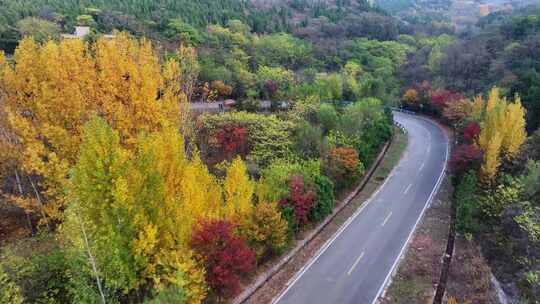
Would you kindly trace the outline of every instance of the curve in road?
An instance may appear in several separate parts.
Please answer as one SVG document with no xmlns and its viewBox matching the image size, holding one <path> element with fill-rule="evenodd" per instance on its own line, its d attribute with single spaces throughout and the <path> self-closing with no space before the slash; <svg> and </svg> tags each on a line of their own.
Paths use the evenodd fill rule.
<svg viewBox="0 0 540 304">
<path fill-rule="evenodd" d="M 448 138 L 441 128 L 431 121 L 416 116 L 395 112 L 394 119 L 406 129 L 409 135 L 409 144 L 401 160 L 380 188 L 336 233 L 303 268 L 289 282 L 286 288 L 272 303 L 277 304 L 299 304 L 304 303 L 315 304 L 319 303 L 324 304 L 336 303 L 351 304 L 376 303 L 386 286 L 417 226 L 443 179 L 448 156 Z"/>
</svg>

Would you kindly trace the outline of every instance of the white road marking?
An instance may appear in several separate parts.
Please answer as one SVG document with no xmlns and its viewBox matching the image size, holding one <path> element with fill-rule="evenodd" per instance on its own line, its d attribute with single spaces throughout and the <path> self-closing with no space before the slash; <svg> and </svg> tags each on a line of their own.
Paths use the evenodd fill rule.
<svg viewBox="0 0 540 304">
<path fill-rule="evenodd" d="M 405 193 L 406 195 L 412 186 L 412 182 L 411 185 L 410 183 L 406 189 L 405 188 L 404 195 Z"/>
<path fill-rule="evenodd" d="M 274 304 L 278 303 L 301 277 L 333 243 L 350 224 L 371 202 L 384 187 L 394 174 L 399 165 L 392 169 L 390 174 L 382 185 L 371 196 L 361 207 L 357 212 L 350 217 L 347 221 L 334 235 L 331 239 L 329 239 L 319 251 L 316 256 L 312 258 L 310 262 L 303 267 L 286 285 L 287 287 L 271 302 Z M 400 252 L 389 271 L 383 283 L 380 287 L 371 304 L 376 304 L 380 296 L 384 295 L 384 291 L 408 244 L 422 217 L 439 187 L 446 171 L 447 164 L 449 153 L 449 146 L 448 139 L 443 130 L 443 134 L 446 140 L 446 149 L 444 166 L 435 186 L 432 191 L 422 211 L 408 237 L 406 241 L 403 245 Z M 428 120 L 421 117 L 415 117 L 417 118 L 426 121 L 439 128 L 439 126 L 431 121 Z M 405 151 L 402 160 L 406 157 L 407 151 Z"/>
<path fill-rule="evenodd" d="M 362 252 L 358 257 L 347 273 L 347 275 L 351 275 L 351 274 L 360 261 L 364 255 L 364 252 Z"/>
<path fill-rule="evenodd" d="M 391 211 L 384 220 L 381 226 L 384 226 L 387 222 L 391 216 L 392 215 L 392 211 Z"/>
<path fill-rule="evenodd" d="M 419 171 L 423 171 L 421 170 L 423 169 L 425 165 L 425 160 L 420 167 Z"/>
<path fill-rule="evenodd" d="M 405 251 L 405 250 L 413 235 L 426 210 L 430 204 L 435 194 L 438 190 L 443 180 L 446 171 L 449 154 L 449 143 L 448 138 L 442 129 L 435 123 L 429 120 L 418 117 L 421 119 L 428 122 L 437 127 L 441 130 L 446 141 L 445 161 L 441 172 L 437 181 L 420 214 L 415 224 L 411 230 L 407 238 L 393 264 L 389 270 L 382 285 L 380 287 L 378 291 L 371 304 L 376 304 L 381 296 L 382 298 L 386 290 L 386 287 L 389 283 L 391 278 Z"/>
<path fill-rule="evenodd" d="M 302 276 L 318 259 L 333 243 L 341 234 L 353 221 L 374 199 L 378 194 L 392 178 L 399 166 L 394 167 L 386 179 L 383 183 L 370 197 L 343 225 L 333 236 L 332 238 L 328 240 L 313 258 L 294 276 L 287 282 L 285 290 L 275 298 L 272 302 L 272 304 L 278 303 Z"/>
</svg>

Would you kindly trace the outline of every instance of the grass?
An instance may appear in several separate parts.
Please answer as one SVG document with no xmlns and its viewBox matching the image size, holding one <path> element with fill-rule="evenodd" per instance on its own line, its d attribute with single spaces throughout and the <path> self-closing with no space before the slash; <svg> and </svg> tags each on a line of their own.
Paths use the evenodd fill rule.
<svg viewBox="0 0 540 304">
<path fill-rule="evenodd" d="M 380 180 L 386 178 L 397 164 L 401 158 L 403 153 L 408 145 L 408 137 L 400 128 L 395 128 L 395 135 L 394 140 L 389 148 L 385 157 L 376 171 L 373 178 Z"/>
</svg>

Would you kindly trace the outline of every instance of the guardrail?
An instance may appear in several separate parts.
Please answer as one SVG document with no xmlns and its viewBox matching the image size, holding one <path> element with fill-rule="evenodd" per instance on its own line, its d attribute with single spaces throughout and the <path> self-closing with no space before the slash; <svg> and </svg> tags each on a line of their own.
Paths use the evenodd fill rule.
<svg viewBox="0 0 540 304">
<path fill-rule="evenodd" d="M 390 107 L 391 110 L 395 111 L 400 112 L 411 115 L 417 115 L 417 113 L 416 112 L 404 109 L 395 107 Z"/>
</svg>

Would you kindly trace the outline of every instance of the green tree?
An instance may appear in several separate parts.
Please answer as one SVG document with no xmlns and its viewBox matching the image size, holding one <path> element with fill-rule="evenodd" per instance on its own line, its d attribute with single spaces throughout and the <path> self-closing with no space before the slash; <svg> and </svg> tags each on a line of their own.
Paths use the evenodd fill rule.
<svg viewBox="0 0 540 304">
<path fill-rule="evenodd" d="M 40 18 L 34 17 L 27 17 L 22 19 L 17 22 L 16 27 L 21 36 L 31 36 L 36 42 L 43 43 L 51 39 L 56 40 L 60 38 L 60 27 L 56 23 L 45 20 Z"/>
</svg>

